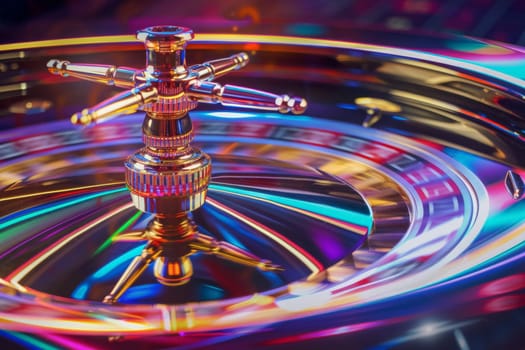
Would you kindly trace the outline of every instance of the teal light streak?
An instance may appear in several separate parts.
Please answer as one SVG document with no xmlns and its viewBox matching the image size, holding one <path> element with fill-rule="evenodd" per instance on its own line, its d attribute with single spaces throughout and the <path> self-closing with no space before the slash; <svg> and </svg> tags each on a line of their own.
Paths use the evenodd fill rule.
<svg viewBox="0 0 525 350">
<path fill-rule="evenodd" d="M 75 289 L 72 293 L 72 298 L 84 300 L 89 290 L 89 284 L 86 282 L 84 282 Z"/>
<path fill-rule="evenodd" d="M 214 184 L 210 184 L 210 189 L 230 193 L 262 199 L 307 211 L 323 215 L 327 217 L 345 222 L 359 225 L 367 227 L 370 229 L 372 224 L 372 219 L 370 215 L 366 215 L 320 203 L 314 203 L 298 199 L 289 198 L 281 196 L 232 187 Z"/>
<path fill-rule="evenodd" d="M 326 30 L 324 26 L 313 23 L 296 23 L 289 25 L 286 29 L 286 33 L 293 35 L 316 36 L 320 36 L 325 34 Z"/>
<path fill-rule="evenodd" d="M 119 265 L 128 263 L 131 259 L 140 254 L 145 246 L 145 244 L 143 244 L 130 250 L 124 254 L 113 260 L 95 272 L 92 276 L 93 279 L 98 279 L 102 278 L 111 272 L 116 270 Z"/>
<path fill-rule="evenodd" d="M 117 271 L 119 266 L 125 264 L 129 264 L 129 261 L 141 253 L 146 244 L 143 244 L 130 250 L 124 254 L 111 261 L 102 267 L 98 270 L 86 280 L 77 287 L 71 294 L 72 298 L 78 299 L 82 300 L 86 298 L 88 292 L 91 284 L 93 284 L 96 280 L 103 279 L 104 277 L 112 272 Z"/>
<path fill-rule="evenodd" d="M 500 72 L 508 75 L 517 77 L 521 78 L 525 78 L 525 65 L 522 60 L 507 60 L 499 59 L 501 60 L 481 61 L 474 61 L 467 59 L 456 58 L 456 60 L 461 61 L 467 63 L 473 63 L 480 66 L 490 69 L 496 70 Z"/>
<path fill-rule="evenodd" d="M 511 228 L 516 225 L 519 225 L 523 217 L 523 213 L 525 212 L 525 201 L 519 201 L 511 206 L 496 214 L 491 216 L 487 221 L 485 225 L 484 231 L 489 233 L 492 235 L 495 233 L 504 231 Z"/>
<path fill-rule="evenodd" d="M 231 119 L 250 118 L 257 117 L 258 115 L 254 113 L 236 112 L 224 111 L 220 111 L 222 112 L 209 112 L 208 115 L 211 116 L 221 118 Z"/>
<path fill-rule="evenodd" d="M 196 118 L 217 118 L 224 119 L 229 118 L 244 119 L 248 119 L 253 118 L 259 121 L 266 121 L 274 119 L 283 120 L 288 120 L 290 117 L 285 114 L 278 113 L 266 112 L 263 115 L 259 113 L 234 112 L 220 112 L 198 111 L 194 110 L 192 115 Z M 316 118 L 304 114 L 302 115 L 293 115 L 293 120 L 296 122 L 311 121 Z"/>
<path fill-rule="evenodd" d="M 143 213 L 139 211 L 129 219 L 122 225 L 112 234 L 106 240 L 95 252 L 94 255 L 98 254 L 109 247 L 111 244 L 114 238 L 115 237 L 126 230 L 134 223 L 135 223 L 142 214 Z"/>
<path fill-rule="evenodd" d="M 127 188 L 123 187 L 118 189 L 111 190 L 80 197 L 76 199 L 64 201 L 58 204 L 47 206 L 43 208 L 38 210 L 34 210 L 26 214 L 20 215 L 17 214 L 14 218 L 8 220 L 3 223 L 0 223 L 0 230 L 6 229 L 10 226 L 15 225 L 21 222 L 32 219 L 39 216 L 43 215 L 71 206 L 97 198 L 115 193 L 127 191 Z"/>
<path fill-rule="evenodd" d="M 509 75 L 521 78 L 525 78 L 525 62 L 522 55 L 515 57 L 518 53 L 512 52 L 506 56 L 506 52 L 501 52 L 502 48 L 501 48 L 485 43 L 473 41 L 463 41 L 459 42 L 451 41 L 446 45 L 452 50 L 465 53 L 468 55 L 479 55 L 479 59 L 475 57 L 470 56 L 466 58 L 452 56 L 454 60 L 477 65 Z M 495 52 L 492 54 L 487 54 L 491 49 Z M 430 55 L 442 56 L 438 54 L 432 54 Z"/>
<path fill-rule="evenodd" d="M 515 256 L 525 248 L 525 241 L 495 256 L 491 257 L 479 264 L 463 271 L 455 276 L 454 277 L 471 274 L 476 271 L 495 265 L 500 262 L 505 260 L 509 257 Z"/>
<path fill-rule="evenodd" d="M 26 348 L 41 350 L 62 350 L 63 348 L 50 345 L 43 341 L 37 339 L 33 337 L 22 333 L 5 331 L 0 331 L 0 334 L 22 345 Z"/>
</svg>

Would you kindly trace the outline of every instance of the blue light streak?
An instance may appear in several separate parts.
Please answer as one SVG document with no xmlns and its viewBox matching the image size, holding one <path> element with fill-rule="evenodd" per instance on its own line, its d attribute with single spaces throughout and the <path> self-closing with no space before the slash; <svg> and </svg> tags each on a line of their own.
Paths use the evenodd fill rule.
<svg viewBox="0 0 525 350">
<path fill-rule="evenodd" d="M 85 281 L 78 285 L 78 286 L 71 294 L 72 298 L 79 299 L 85 299 L 89 291 L 91 285 L 97 282 L 97 281 L 106 279 L 109 274 L 114 273 L 118 273 L 123 270 L 123 266 L 125 266 L 135 257 L 139 255 L 145 247 L 146 243 L 144 243 L 134 248 L 119 256 L 113 260 L 109 262 L 98 270 L 91 276 Z"/>
</svg>

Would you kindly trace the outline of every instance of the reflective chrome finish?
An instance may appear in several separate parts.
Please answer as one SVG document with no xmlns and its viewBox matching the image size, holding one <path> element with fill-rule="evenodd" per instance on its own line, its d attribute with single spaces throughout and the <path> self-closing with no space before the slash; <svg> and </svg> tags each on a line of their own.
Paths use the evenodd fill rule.
<svg viewBox="0 0 525 350">
<path fill-rule="evenodd" d="M 198 76 L 198 80 L 203 80 L 210 81 L 216 78 L 226 74 L 234 70 L 244 67 L 249 61 L 249 56 L 243 52 L 226 58 L 209 61 L 199 65 L 194 65 L 189 68 L 190 71 Z"/>
<path fill-rule="evenodd" d="M 129 157 L 125 163 L 126 184 L 130 190 L 134 205 L 141 211 L 156 214 L 170 214 L 195 210 L 204 204 L 211 171 L 211 158 L 200 150 L 189 147 L 182 148 L 177 154 L 173 149 L 167 155 L 160 151 L 158 156 L 151 152 L 145 147 Z"/>
<path fill-rule="evenodd" d="M 508 192 L 513 198 L 513 199 L 517 200 L 521 198 L 522 197 L 525 190 L 525 185 L 520 175 L 516 173 L 511 170 L 508 170 L 505 177 L 505 185 Z"/>
<path fill-rule="evenodd" d="M 124 306 L 99 305 L 134 256 L 140 256 L 145 242 L 122 242 L 126 235 L 115 236 L 113 244 L 105 244 L 109 233 L 125 225 L 127 231 L 144 232 L 148 214 L 137 213 L 120 183 L 122 158 L 136 150 L 143 116 L 138 114 L 91 128 L 72 128 L 62 123 L 43 123 L 35 129 L 33 119 L 54 119 L 99 97 L 105 85 L 79 94 L 80 83 L 50 78 L 35 86 L 49 55 L 65 48 L 61 41 L 42 58 L 27 80 L 27 98 L 47 98 L 56 107 L 40 115 L 10 115 L 6 118 L 30 126 L 2 132 L 0 216 L 7 228 L 2 228 L 2 283 L 3 325 L 9 334 L 26 335 L 64 347 L 64 341 L 76 340 L 71 347 L 113 348 L 117 346 L 209 348 L 212 343 L 228 348 L 244 348 L 257 344 L 265 348 L 321 348 L 327 344 L 360 344 L 358 339 L 370 341 L 363 347 L 416 346 L 437 333 L 448 344 L 446 329 L 464 329 L 468 344 L 477 344 L 491 333 L 499 340 L 501 333 L 523 335 L 515 317 L 521 313 L 525 201 L 512 199 L 505 188 L 504 177 L 509 169 L 524 178 L 524 145 L 517 136 L 523 132 L 524 88 L 513 80 L 442 60 L 442 56 L 421 57 L 421 51 L 392 52 L 392 45 L 429 45 L 428 39 L 399 42 L 380 32 L 383 47 L 357 47 L 354 43 L 306 41 L 286 38 L 249 37 L 239 32 L 226 43 L 200 36 L 202 48 L 191 52 L 196 62 L 206 61 L 210 55 L 231 56 L 233 49 L 261 42 L 251 64 L 259 66 L 238 76 L 244 85 L 280 88 L 308 95 L 308 101 L 316 101 L 307 118 L 253 112 L 199 111 L 192 114 L 199 144 L 214 159 L 214 171 L 206 205 L 192 214 L 199 231 L 235 244 L 241 240 L 248 250 L 286 268 L 282 273 L 262 272 L 200 253 L 190 257 L 196 271 L 189 282 L 174 289 L 155 282 L 152 273 L 144 273 L 119 300 Z M 518 54 L 510 49 L 456 41 L 445 47 L 433 39 L 431 47 L 461 57 L 510 67 L 514 77 L 525 77 L 516 67 Z M 370 207 L 374 223 L 366 237 L 351 234 L 352 201 L 344 200 L 353 187 Z M 361 127 L 366 110 L 354 102 L 361 95 L 392 101 L 403 109 L 400 113 L 382 111 L 381 119 L 368 128 Z M 259 226 L 246 225 L 252 219 L 280 233 L 322 263 L 316 271 L 310 260 L 298 261 L 299 252 L 258 232 Z M 100 52 L 91 46 L 70 48 L 71 60 L 99 61 Z M 136 66 L 143 56 L 132 43 L 119 55 L 123 65 Z M 146 130 L 172 129 L 159 117 Z M 325 216 L 343 209 L 342 223 Z M 121 344 L 108 344 L 106 337 L 121 336 Z M 438 321 L 422 332 L 425 321 Z M 428 338 L 413 338 L 423 332 Z M 410 338 L 413 344 L 398 343 Z M 113 210 L 125 204 L 123 212 Z"/>
<path fill-rule="evenodd" d="M 157 91 L 148 84 L 144 84 L 130 90 L 126 91 L 98 104 L 92 108 L 82 110 L 82 112 L 73 114 L 70 121 L 74 124 L 88 125 L 97 121 L 102 121 L 123 113 L 132 112 L 136 109 L 135 105 L 146 103 L 156 98 Z"/>
<path fill-rule="evenodd" d="M 111 66 L 109 65 L 83 64 L 73 64 L 68 61 L 63 61 L 52 59 L 47 64 L 48 70 L 54 74 L 60 75 L 66 77 L 70 76 L 99 83 L 105 83 L 109 85 L 113 85 L 124 88 L 130 88 L 135 86 L 135 79 L 139 71 L 131 68 Z"/>
<path fill-rule="evenodd" d="M 193 32 L 187 28 L 171 26 L 157 26 L 138 31 L 137 38 L 146 44 L 146 67 L 143 71 L 132 68 L 67 62 L 53 59 L 46 64 L 51 73 L 67 77 L 71 76 L 86 80 L 132 89 L 71 117 L 74 123 L 88 125 L 117 114 L 132 112 L 141 109 L 158 118 L 182 116 L 197 106 L 196 102 L 213 103 L 220 103 L 226 106 L 245 107 L 277 111 L 284 113 L 291 112 L 298 114 L 306 111 L 307 103 L 305 99 L 283 95 L 276 95 L 271 93 L 238 86 L 217 84 L 210 81 L 231 71 L 244 67 L 250 59 L 246 53 L 241 53 L 222 59 L 214 60 L 197 65 L 186 67 L 185 50 L 187 41 L 193 39 Z"/>
<path fill-rule="evenodd" d="M 219 103 L 225 106 L 236 107 L 245 107 L 275 111 L 283 113 L 291 112 L 295 114 L 301 114 L 306 110 L 307 104 L 305 100 L 301 98 L 291 97 L 284 95 L 281 96 L 266 92 L 237 86 L 227 85 L 222 86 L 217 83 L 211 82 L 193 81 L 188 88 L 188 94 L 199 101 L 209 103 Z"/>
<path fill-rule="evenodd" d="M 202 207 L 205 202 L 211 175 L 211 158 L 199 149 L 189 146 L 194 136 L 188 112 L 197 106 L 197 102 L 220 103 L 226 106 L 246 107 L 285 112 L 302 113 L 306 108 L 306 101 L 301 98 L 293 98 L 238 86 L 220 85 L 210 80 L 245 66 L 248 62 L 248 56 L 245 52 L 187 68 L 185 49 L 187 42 L 193 38 L 193 32 L 188 28 L 172 26 L 155 26 L 139 31 L 136 38 L 144 42 L 146 50 L 146 69 L 140 70 L 104 65 L 78 64 L 52 59 L 47 64 L 48 70 L 55 75 L 69 76 L 130 89 L 72 116 L 72 124 L 88 125 L 124 113 L 130 113 L 142 108 L 146 113 L 142 130 L 145 147 L 129 156 L 125 164 L 125 180 L 135 207 L 142 212 L 155 214 L 145 232 L 134 237 L 148 241 L 141 254 L 132 261 L 110 293 L 104 299 L 104 303 L 115 303 L 146 269 L 155 260 L 155 276 L 160 283 L 170 286 L 185 284 L 192 277 L 193 270 L 189 256 L 198 251 L 210 253 L 231 261 L 268 271 L 277 270 L 278 266 L 234 246 L 199 233 L 187 213 Z"/>
</svg>

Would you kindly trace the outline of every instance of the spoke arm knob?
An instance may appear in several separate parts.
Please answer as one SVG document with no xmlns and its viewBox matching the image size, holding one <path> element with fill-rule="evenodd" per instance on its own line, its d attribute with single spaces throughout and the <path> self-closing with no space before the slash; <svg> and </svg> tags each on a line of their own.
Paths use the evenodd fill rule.
<svg viewBox="0 0 525 350">
<path fill-rule="evenodd" d="M 200 233 L 198 233 L 193 241 L 189 245 L 193 250 L 215 255 L 223 259 L 237 263 L 258 268 L 264 271 L 282 271 L 283 269 L 278 265 L 276 265 L 267 260 L 258 257 L 246 251 L 224 241 L 218 241 L 211 237 Z"/>
<path fill-rule="evenodd" d="M 155 100 L 158 95 L 157 90 L 148 84 L 143 84 L 131 90 L 120 93 L 100 103 L 89 109 L 85 109 L 79 113 L 75 113 L 71 118 L 71 122 L 74 124 L 86 125 L 105 120 L 123 113 L 127 113 L 134 112 L 144 104 Z"/>
<path fill-rule="evenodd" d="M 202 63 L 203 64 L 194 65 L 189 68 L 190 73 L 195 74 L 198 80 L 205 81 L 210 81 L 216 78 L 226 74 L 234 70 L 237 70 L 246 66 L 249 61 L 249 56 L 243 52 L 226 58 L 214 60 Z"/>
<path fill-rule="evenodd" d="M 265 110 L 278 111 L 282 113 L 286 113 L 291 112 L 295 114 L 301 114 L 306 110 L 307 104 L 306 100 L 298 97 L 290 97 L 287 95 L 279 95 L 259 90 L 251 89 L 239 86 L 229 85 L 220 86 L 220 84 L 212 82 L 194 81 L 187 87 L 187 94 L 200 102 L 209 103 L 219 103 L 226 106 L 252 108 Z"/>
<path fill-rule="evenodd" d="M 47 67 L 50 72 L 56 75 L 60 75 L 65 77 L 70 76 L 89 81 L 111 85 L 123 88 L 133 88 L 136 84 L 136 78 L 141 72 L 132 68 L 122 67 L 118 67 L 110 65 L 87 64 L 81 63 L 72 63 L 68 61 L 64 61 L 53 59 L 47 62 Z"/>
</svg>

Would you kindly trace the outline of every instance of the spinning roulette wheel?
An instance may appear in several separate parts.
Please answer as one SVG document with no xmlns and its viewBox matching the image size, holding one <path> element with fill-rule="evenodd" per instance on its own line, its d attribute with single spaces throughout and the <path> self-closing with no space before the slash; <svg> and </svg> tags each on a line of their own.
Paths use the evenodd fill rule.
<svg viewBox="0 0 525 350">
<path fill-rule="evenodd" d="M 330 345 L 370 349 L 436 348 L 465 349 L 519 348 L 524 323 L 525 289 L 525 204 L 524 200 L 525 152 L 525 55 L 521 49 L 456 37 L 427 40 L 403 34 L 374 32 L 353 33 L 361 40 L 332 40 L 256 35 L 200 34 L 184 48 L 191 35 L 187 29 L 169 26 L 149 28 L 138 35 L 146 44 L 147 62 L 144 70 L 144 45 L 131 36 L 89 38 L 1 45 L 0 221 L 1 335 L 9 347 L 62 349 L 137 348 L 173 349 L 228 348 L 319 348 Z"/>
</svg>

